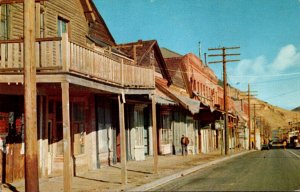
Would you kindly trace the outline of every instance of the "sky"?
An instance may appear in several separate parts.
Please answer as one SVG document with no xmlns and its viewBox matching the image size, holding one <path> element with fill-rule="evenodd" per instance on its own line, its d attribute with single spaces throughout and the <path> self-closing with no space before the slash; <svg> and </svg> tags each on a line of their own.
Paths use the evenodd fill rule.
<svg viewBox="0 0 300 192">
<path fill-rule="evenodd" d="M 240 49 L 228 50 L 228 53 L 240 53 L 240 56 L 231 56 L 226 59 L 239 59 L 239 62 L 227 63 L 227 70 L 228 82 L 233 86 L 243 91 L 247 90 L 248 83 L 250 83 L 251 90 L 256 91 L 257 97 L 271 104 L 287 109 L 292 109 L 300 106 L 300 0 L 93 0 L 116 42 L 121 43 L 133 42 L 139 40 L 157 40 L 160 47 L 164 47 L 183 55 L 189 53 L 199 54 L 199 40 L 201 44 L 202 59 L 204 53 L 214 54 L 219 52 L 208 51 L 209 48 L 240 46 Z M 222 65 L 217 63 L 209 65 L 220 79 L 222 79 Z M 208 61 L 220 60 L 210 57 Z"/>
</svg>

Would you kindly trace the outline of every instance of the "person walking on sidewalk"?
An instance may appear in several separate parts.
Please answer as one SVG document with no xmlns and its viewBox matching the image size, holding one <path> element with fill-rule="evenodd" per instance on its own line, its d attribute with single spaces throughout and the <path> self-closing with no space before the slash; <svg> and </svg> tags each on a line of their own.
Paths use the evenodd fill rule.
<svg viewBox="0 0 300 192">
<path fill-rule="evenodd" d="M 183 135 L 182 134 L 181 140 L 182 152 L 182 156 L 184 156 L 188 154 L 187 145 L 188 147 L 189 141 L 188 137 L 186 137 Z"/>
</svg>

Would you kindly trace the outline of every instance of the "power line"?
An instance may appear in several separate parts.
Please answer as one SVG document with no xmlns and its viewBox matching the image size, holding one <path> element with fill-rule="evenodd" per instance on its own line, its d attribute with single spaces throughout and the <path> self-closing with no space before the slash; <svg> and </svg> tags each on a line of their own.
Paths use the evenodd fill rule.
<svg viewBox="0 0 300 192">
<path fill-rule="evenodd" d="M 291 76 L 300 75 L 300 73 L 288 73 L 286 74 L 268 75 L 252 75 L 254 76 L 248 75 L 230 75 L 226 76 L 231 78 L 231 84 L 232 82 L 232 78 L 239 77 L 246 78 L 261 77 L 259 78 L 266 77 L 276 77 Z M 256 81 L 252 82 L 252 84 L 256 84 L 271 83 L 275 81 L 275 82 L 288 80 L 295 79 L 300 79 L 300 76 L 295 76 L 297 77 L 293 77 L 281 79 L 275 79 L 263 81 Z M 181 69 L 175 69 L 177 70 L 167 68 L 166 70 L 170 72 L 179 72 L 196 76 L 201 76 L 204 74 L 199 74 L 191 72 L 182 71 Z M 247 84 L 249 82 L 240 82 L 239 80 L 239 83 L 245 83 Z M 218 77 L 215 73 L 211 68 L 208 69 L 210 69 L 214 72 L 214 76 L 215 75 Z M 159 67 L 155 67 L 156 69 L 160 69 Z M 101 71 L 104 72 L 106 71 Z"/>
<path fill-rule="evenodd" d="M 284 81 L 295 79 L 300 79 L 300 76 L 296 76 L 296 77 L 285 78 L 277 79 L 273 79 L 262 81 L 254 81 L 250 84 L 264 84 L 271 83 L 275 83 L 279 82 Z M 247 84 L 248 82 L 237 81 L 242 84 Z M 233 76 L 229 75 L 231 76 L 229 77 L 235 77 Z"/>
<path fill-rule="evenodd" d="M 242 78 L 247 77 L 278 77 L 287 76 L 300 75 L 300 72 L 295 72 L 297 73 L 288 73 L 280 74 L 266 75 L 232 75 L 230 76 L 237 77 L 244 77 Z"/>
<path fill-rule="evenodd" d="M 290 93 L 295 93 L 300 91 L 299 89 L 293 89 L 292 91 L 283 93 L 278 95 L 267 98 L 264 100 L 272 99 L 282 96 L 292 94 Z"/>
</svg>

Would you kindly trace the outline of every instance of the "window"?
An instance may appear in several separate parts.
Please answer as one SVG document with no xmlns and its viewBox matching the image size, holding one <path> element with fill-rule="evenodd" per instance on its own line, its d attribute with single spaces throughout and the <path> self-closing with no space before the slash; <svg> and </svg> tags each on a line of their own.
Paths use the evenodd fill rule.
<svg viewBox="0 0 300 192">
<path fill-rule="evenodd" d="M 46 37 L 45 36 L 45 11 L 42 9 L 41 8 L 40 15 L 40 38 Z"/>
<path fill-rule="evenodd" d="M 59 17 L 58 19 L 57 26 L 57 33 L 58 37 L 62 37 L 63 34 L 67 33 L 67 21 Z M 60 56 L 60 63 L 62 63 L 62 45 L 60 40 L 59 50 Z"/>
<path fill-rule="evenodd" d="M 9 37 L 9 5 L 0 5 L 0 39 L 3 40 L 7 40 Z"/>
<path fill-rule="evenodd" d="M 161 139 L 162 144 L 166 144 L 171 143 L 171 136 L 172 138 L 171 131 L 171 126 L 170 115 L 168 114 L 163 114 L 162 117 L 161 121 L 162 126 Z"/>
<path fill-rule="evenodd" d="M 84 152 L 85 140 L 84 142 L 85 134 L 85 117 L 84 102 L 72 102 L 71 105 L 71 119 L 73 138 L 73 151 L 74 155 L 76 155 L 83 154 Z"/>
<path fill-rule="evenodd" d="M 58 29 L 57 33 L 58 31 L 58 37 L 63 37 L 61 36 L 65 33 L 67 33 L 67 21 L 61 18 L 58 18 L 57 29 Z"/>
<path fill-rule="evenodd" d="M 134 111 L 135 127 L 136 130 L 135 135 L 136 133 L 135 140 L 135 144 L 139 146 L 145 145 L 144 144 L 144 115 L 143 110 L 140 110 L 138 109 Z"/>
</svg>

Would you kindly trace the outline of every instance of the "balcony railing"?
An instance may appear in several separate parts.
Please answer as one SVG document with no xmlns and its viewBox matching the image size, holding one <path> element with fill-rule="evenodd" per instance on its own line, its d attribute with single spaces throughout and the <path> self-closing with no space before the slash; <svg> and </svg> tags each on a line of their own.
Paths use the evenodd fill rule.
<svg viewBox="0 0 300 192">
<path fill-rule="evenodd" d="M 98 47 L 93 48 L 85 47 L 69 41 L 66 35 L 61 38 L 49 38 L 37 39 L 36 44 L 36 62 L 37 74 L 45 73 L 58 73 L 65 72 L 78 75 L 83 77 L 102 81 L 124 87 L 136 87 L 153 88 L 155 84 L 154 81 L 154 69 L 150 67 L 139 66 L 135 65 L 134 61 L 121 55 L 114 53 Z M 21 40 L 12 40 L 0 41 L 0 73 L 14 74 L 17 73 L 23 73 L 24 61 L 23 62 L 24 46 L 22 38 Z"/>
</svg>

